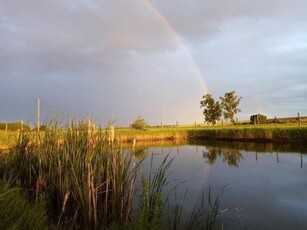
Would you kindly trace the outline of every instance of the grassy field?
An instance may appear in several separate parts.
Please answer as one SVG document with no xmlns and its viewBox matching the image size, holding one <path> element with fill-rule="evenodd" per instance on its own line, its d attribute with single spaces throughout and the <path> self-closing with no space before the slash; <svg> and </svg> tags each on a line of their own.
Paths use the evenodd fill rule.
<svg viewBox="0 0 307 230">
<path fill-rule="evenodd" d="M 256 125 L 246 124 L 233 125 L 225 123 L 223 125 L 220 123 L 214 126 L 203 124 L 198 124 L 174 126 L 152 127 L 145 130 L 136 130 L 129 128 L 115 128 L 115 141 L 119 143 L 132 143 L 134 138 L 138 142 L 152 142 L 165 140 L 170 141 L 182 141 L 194 139 L 212 140 L 216 139 L 227 140 L 252 141 L 275 142 L 273 141 L 282 142 L 299 142 L 301 143 L 307 141 L 307 123 L 302 123 L 300 126 L 298 123 L 268 124 L 260 124 Z M 14 145 L 18 137 L 19 131 L 7 131 L 0 130 L 0 149 L 8 149 Z M 35 131 L 30 132 L 34 137 L 37 133 Z M 62 130 L 62 137 L 66 131 Z M 44 136 L 44 131 L 39 134 Z"/>
<path fill-rule="evenodd" d="M 17 131 L 11 131 L 5 132 L 7 131 L 0 130 L 0 149 L 7 149 L 15 144 L 17 140 L 19 132 Z"/>
</svg>

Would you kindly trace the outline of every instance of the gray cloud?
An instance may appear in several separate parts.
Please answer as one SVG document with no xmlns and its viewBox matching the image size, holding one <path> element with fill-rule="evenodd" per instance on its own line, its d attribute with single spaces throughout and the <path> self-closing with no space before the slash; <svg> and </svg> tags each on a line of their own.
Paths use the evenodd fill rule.
<svg viewBox="0 0 307 230">
<path fill-rule="evenodd" d="M 306 83 L 307 16 L 305 12 L 307 8 L 307 2 L 302 0 L 291 1 L 287 0 L 251 1 L 240 0 L 234 1 L 220 0 L 216 1 L 184 0 L 156 1 L 139 0 L 89 1 L 5 0 L 0 2 L 0 85 L 1 105 L 0 119 L 11 120 L 21 119 L 28 120 L 35 118 L 35 103 L 37 96 L 42 98 L 45 118 L 52 112 L 68 114 L 93 114 L 105 121 L 113 118 L 126 125 L 139 114 L 144 116 L 150 123 L 169 122 L 192 122 L 202 120 L 199 102 L 204 90 L 199 78 L 203 78 L 207 83 L 211 93 L 219 97 L 227 91 L 234 90 L 243 97 L 241 118 L 246 118 L 261 107 L 263 113 L 289 115 L 297 112 L 306 113 Z"/>
</svg>

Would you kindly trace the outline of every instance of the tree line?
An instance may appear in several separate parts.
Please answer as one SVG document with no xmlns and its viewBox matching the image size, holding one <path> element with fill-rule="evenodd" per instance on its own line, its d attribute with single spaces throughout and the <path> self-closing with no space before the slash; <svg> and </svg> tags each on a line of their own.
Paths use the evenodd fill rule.
<svg viewBox="0 0 307 230">
<path fill-rule="evenodd" d="M 219 97 L 220 101 L 216 101 L 210 93 L 205 94 L 200 102 L 201 108 L 204 108 L 203 113 L 205 122 L 212 123 L 212 125 L 215 125 L 217 121 L 221 119 L 222 115 L 226 121 L 229 120 L 233 125 L 235 122 L 234 115 L 241 111 L 238 107 L 242 98 L 236 95 L 235 91 L 230 91 L 232 92 L 226 92 L 223 97 Z"/>
</svg>

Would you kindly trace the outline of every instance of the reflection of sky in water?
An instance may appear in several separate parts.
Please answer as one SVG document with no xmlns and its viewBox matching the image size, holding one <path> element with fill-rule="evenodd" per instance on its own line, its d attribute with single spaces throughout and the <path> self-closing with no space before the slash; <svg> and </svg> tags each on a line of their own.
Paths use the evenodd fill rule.
<svg viewBox="0 0 307 230">
<path fill-rule="evenodd" d="M 177 195 L 183 195 L 187 188 L 188 192 L 184 200 L 184 206 L 186 211 L 191 211 L 195 203 L 200 202 L 200 198 L 203 190 L 205 193 L 205 199 L 207 197 L 209 185 L 215 195 L 223 186 L 227 185 L 222 201 L 220 209 L 230 208 L 236 205 L 243 209 L 240 213 L 230 209 L 221 215 L 225 229 L 261 229 L 305 229 L 307 225 L 307 181 L 307 165 L 303 163 L 303 167 L 301 169 L 301 155 L 297 153 L 259 153 L 244 151 L 236 151 L 223 148 L 212 150 L 218 153 L 214 162 L 210 166 L 206 154 L 212 147 L 185 145 L 187 146 L 161 148 L 161 147 L 148 148 L 148 157 L 144 160 L 143 165 L 144 171 L 147 172 L 150 168 L 150 163 L 151 155 L 154 154 L 154 159 L 153 168 L 157 168 L 167 154 L 175 158 L 170 170 L 169 180 L 177 180 L 171 183 L 169 189 L 180 182 L 185 182 L 180 185 L 181 190 Z M 307 155 L 303 156 L 303 162 L 307 162 Z M 225 220 L 229 217 L 232 221 Z M 240 154 L 239 158 L 236 154 Z"/>
</svg>

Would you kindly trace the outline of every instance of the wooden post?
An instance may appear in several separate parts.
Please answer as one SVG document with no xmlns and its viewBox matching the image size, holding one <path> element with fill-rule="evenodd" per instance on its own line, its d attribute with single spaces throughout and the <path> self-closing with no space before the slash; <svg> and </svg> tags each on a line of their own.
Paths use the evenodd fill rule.
<svg viewBox="0 0 307 230">
<path fill-rule="evenodd" d="M 279 165 L 279 156 L 277 151 L 276 154 L 277 162 Z"/>
<path fill-rule="evenodd" d="M 303 154 L 301 152 L 301 169 L 303 166 Z"/>
<path fill-rule="evenodd" d="M 5 128 L 5 132 L 8 132 L 8 123 L 6 123 Z"/>
<path fill-rule="evenodd" d="M 23 120 L 21 120 L 20 123 L 20 130 L 22 133 L 23 129 Z"/>
<path fill-rule="evenodd" d="M 277 123 L 276 115 L 274 119 L 275 129 L 277 125 L 276 123 Z"/>
<path fill-rule="evenodd" d="M 41 131 L 40 130 L 40 98 L 38 98 L 37 101 L 37 132 Z"/>
<path fill-rule="evenodd" d="M 224 127 L 224 123 L 222 118 L 222 129 Z"/>
<path fill-rule="evenodd" d="M 298 117 L 299 127 L 301 127 L 301 123 L 300 114 L 298 112 Z"/>
<path fill-rule="evenodd" d="M 258 161 L 258 153 L 256 152 L 255 151 L 256 161 Z"/>
<path fill-rule="evenodd" d="M 134 149 L 136 145 L 136 139 L 134 137 L 133 142 L 132 148 L 134 151 Z"/>
<path fill-rule="evenodd" d="M 195 122 L 195 129 L 197 127 L 196 120 Z"/>
<path fill-rule="evenodd" d="M 163 114 L 161 114 L 161 129 L 163 129 Z"/>
<path fill-rule="evenodd" d="M 178 128 L 178 121 L 176 121 L 176 128 Z"/>
</svg>

